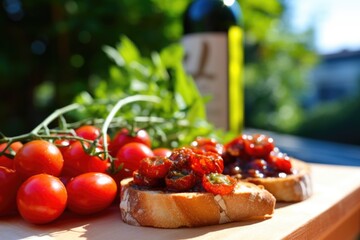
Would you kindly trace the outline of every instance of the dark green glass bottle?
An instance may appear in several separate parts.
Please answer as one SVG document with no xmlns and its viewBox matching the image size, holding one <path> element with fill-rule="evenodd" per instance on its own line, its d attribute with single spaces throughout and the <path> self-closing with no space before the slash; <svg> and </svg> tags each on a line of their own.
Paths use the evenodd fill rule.
<svg viewBox="0 0 360 240">
<path fill-rule="evenodd" d="M 206 106 L 208 120 L 213 123 L 216 127 L 237 132 L 241 132 L 243 125 L 244 113 L 243 68 L 243 44 L 242 15 L 240 6 L 236 0 L 195 0 L 190 4 L 185 12 L 183 20 L 184 35 L 182 41 L 185 51 L 184 65 L 187 72 L 193 76 L 202 95 L 211 97 Z"/>
</svg>

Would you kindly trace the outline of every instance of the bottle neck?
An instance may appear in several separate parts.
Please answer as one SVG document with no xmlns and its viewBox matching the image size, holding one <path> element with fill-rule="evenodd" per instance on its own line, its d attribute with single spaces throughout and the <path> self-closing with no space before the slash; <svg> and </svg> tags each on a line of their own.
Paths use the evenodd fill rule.
<svg viewBox="0 0 360 240">
<path fill-rule="evenodd" d="M 185 13 L 183 20 L 184 34 L 204 32 L 226 32 L 231 26 L 236 25 L 241 25 L 241 10 L 239 5 L 236 0 L 196 0 L 190 4 Z"/>
</svg>

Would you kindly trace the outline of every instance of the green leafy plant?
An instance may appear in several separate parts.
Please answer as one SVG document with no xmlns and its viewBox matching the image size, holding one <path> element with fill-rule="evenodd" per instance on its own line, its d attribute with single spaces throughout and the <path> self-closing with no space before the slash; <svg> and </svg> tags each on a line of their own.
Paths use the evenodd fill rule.
<svg viewBox="0 0 360 240">
<path fill-rule="evenodd" d="M 80 93 L 75 99 L 75 103 L 84 104 L 90 107 L 84 108 L 73 116 L 77 119 L 106 118 L 109 113 L 109 109 L 113 108 L 115 103 L 121 99 L 131 96 L 141 95 L 148 96 L 157 96 L 161 101 L 157 104 L 146 102 L 134 102 L 123 107 L 115 116 L 120 119 L 117 124 L 116 128 L 125 127 L 131 128 L 138 127 L 147 129 L 153 139 L 154 146 L 165 146 L 174 147 L 189 143 L 197 136 L 208 136 L 216 134 L 214 127 L 206 120 L 205 106 L 204 101 L 191 77 L 185 73 L 182 63 L 183 55 L 182 47 L 177 44 L 171 45 L 158 52 L 152 53 L 150 57 L 143 57 L 139 50 L 129 38 L 123 35 L 116 47 L 106 46 L 102 47 L 104 51 L 115 63 L 109 67 L 109 74 L 107 79 L 101 79 L 97 80 L 92 91 Z"/>
</svg>

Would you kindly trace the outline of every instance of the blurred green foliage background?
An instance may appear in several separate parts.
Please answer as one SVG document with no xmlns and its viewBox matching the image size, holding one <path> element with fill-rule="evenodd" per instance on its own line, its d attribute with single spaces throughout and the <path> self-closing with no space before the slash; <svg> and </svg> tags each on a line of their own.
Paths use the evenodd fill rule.
<svg viewBox="0 0 360 240">
<path fill-rule="evenodd" d="M 132 40 L 144 56 L 149 56 L 154 51 L 159 51 L 170 44 L 179 42 L 182 35 L 182 15 L 190 0 L 129 0 L 79 1 L 37 0 L 29 1 L 5 0 L 0 11 L 0 26 L 2 38 L 0 38 L 0 131 L 6 135 L 14 135 L 29 131 L 55 109 L 71 103 L 76 95 L 83 90 L 92 91 L 98 83 L 109 77 L 109 69 L 112 63 L 103 50 L 104 45 L 115 46 L 123 35 Z M 304 97 L 309 89 L 307 78 L 309 71 L 319 60 L 312 46 L 313 35 L 311 30 L 301 33 L 292 32 L 287 20 L 290 16 L 285 14 L 287 9 L 285 1 L 277 0 L 239 0 L 244 17 L 245 43 L 245 85 L 246 127 L 258 128 L 322 139 L 360 144 L 359 136 L 353 133 L 359 132 L 359 126 L 352 116 L 353 112 L 359 109 L 359 99 L 347 100 L 351 103 L 338 103 L 310 111 L 303 105 Z"/>
</svg>

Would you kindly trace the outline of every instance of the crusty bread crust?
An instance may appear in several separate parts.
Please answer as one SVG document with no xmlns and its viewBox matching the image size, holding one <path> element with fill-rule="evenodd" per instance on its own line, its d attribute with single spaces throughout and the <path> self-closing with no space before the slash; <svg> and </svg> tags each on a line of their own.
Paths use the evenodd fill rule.
<svg viewBox="0 0 360 240">
<path fill-rule="evenodd" d="M 271 217 L 273 213 L 276 201 L 273 195 L 260 186 L 250 183 L 239 181 L 233 193 L 221 196 L 206 192 L 186 192 L 178 193 L 140 189 L 134 185 L 131 178 L 121 181 L 121 197 L 120 206 L 121 216 L 124 222 L 133 225 L 148 226 L 162 228 L 194 227 L 212 225 L 245 220 L 248 219 L 263 219 Z"/>
<path fill-rule="evenodd" d="M 304 200 L 308 198 L 312 195 L 312 190 L 311 173 L 310 166 L 306 163 L 302 161 L 295 159 L 291 159 L 292 167 L 293 165 L 294 174 L 281 178 L 268 177 L 266 178 L 248 178 L 243 180 L 256 184 L 264 186 L 268 191 L 274 195 L 277 201 L 292 202 L 296 202 Z"/>
</svg>

